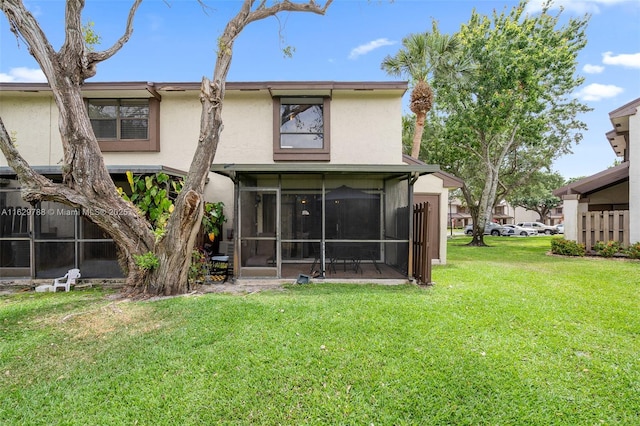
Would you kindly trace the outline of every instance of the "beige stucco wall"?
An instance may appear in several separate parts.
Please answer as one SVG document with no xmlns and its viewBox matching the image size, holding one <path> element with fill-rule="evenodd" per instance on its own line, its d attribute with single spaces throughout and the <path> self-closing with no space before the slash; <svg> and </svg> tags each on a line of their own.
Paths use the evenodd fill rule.
<svg viewBox="0 0 640 426">
<path fill-rule="evenodd" d="M 640 222 L 637 217 L 640 217 L 640 113 L 637 112 L 629 117 L 629 208 L 631 216 L 630 225 L 630 243 L 640 242 Z"/>
<path fill-rule="evenodd" d="M 333 90 L 330 109 L 331 164 L 402 164 L 401 130 L 401 98 L 399 94 L 379 93 L 375 91 L 347 91 Z M 273 105 L 269 90 L 254 91 L 227 91 L 223 113 L 224 126 L 215 159 L 215 163 L 272 164 L 273 160 Z M 135 165 L 158 165 L 188 171 L 199 134 L 201 108 L 198 91 L 161 91 L 160 116 L 160 152 L 104 152 L 105 163 L 112 166 Z M 63 155 L 57 123 L 58 113 L 50 92 L 18 93 L 2 92 L 0 96 L 0 113 L 8 131 L 16 135 L 19 149 L 28 162 L 35 166 L 55 166 L 60 164 Z M 205 191 L 206 198 L 212 201 L 224 201 L 231 224 L 234 198 L 233 185 L 228 178 L 211 173 Z M 0 155 L 0 165 L 7 166 L 6 159 Z"/>
<path fill-rule="evenodd" d="M 512 223 L 516 224 L 520 222 L 529 222 L 540 221 L 540 217 L 538 213 L 532 210 L 529 210 L 522 207 L 510 207 L 510 211 L 511 211 L 514 218 Z"/>
<path fill-rule="evenodd" d="M 331 141 L 331 164 L 402 164 L 401 129 L 401 97 L 373 92 L 335 91 L 332 98 L 330 123 Z M 268 90 L 257 91 L 228 91 L 223 112 L 224 125 L 215 163 L 273 164 L 273 118 L 272 100 Z M 197 91 L 183 92 L 161 92 L 162 98 L 160 109 L 160 152 L 109 152 L 104 154 L 107 165 L 162 165 L 182 170 L 188 169 L 198 139 L 201 107 Z M 63 156 L 57 124 L 57 111 L 49 93 L 42 92 L 31 95 L 21 94 L 17 97 L 3 92 L 0 101 L 0 112 L 8 130 L 16 132 L 21 152 L 32 165 L 56 165 Z M 6 160 L 1 158 L 2 165 L 6 165 Z"/>
<path fill-rule="evenodd" d="M 629 182 L 623 182 L 613 186 L 600 191 L 594 192 L 588 196 L 589 204 L 616 204 L 625 203 L 627 199 L 629 191 Z"/>
<path fill-rule="evenodd" d="M 331 106 L 331 163 L 342 164 L 403 164 L 402 157 L 401 98 L 371 94 L 362 95 L 357 92 L 339 92 L 334 94 Z"/>
<path fill-rule="evenodd" d="M 432 264 L 446 264 L 447 258 L 447 237 L 448 203 L 449 193 L 448 189 L 443 187 L 443 180 L 433 175 L 423 175 L 414 183 L 414 194 L 440 195 L 440 200 L 439 213 L 440 232 L 439 251 L 440 255 L 440 259 L 433 259 Z"/>
<path fill-rule="evenodd" d="M 47 94 L 34 93 L 32 94 L 24 94 L 19 97 L 4 94 L 0 99 L 0 115 L 7 131 L 16 138 L 16 144 L 23 157 L 32 165 L 52 166 L 57 164 L 62 160 L 63 156 L 58 127 L 58 112 L 51 96 Z M 4 156 L 0 156 L 0 166 L 6 166 L 7 162 Z"/>
</svg>

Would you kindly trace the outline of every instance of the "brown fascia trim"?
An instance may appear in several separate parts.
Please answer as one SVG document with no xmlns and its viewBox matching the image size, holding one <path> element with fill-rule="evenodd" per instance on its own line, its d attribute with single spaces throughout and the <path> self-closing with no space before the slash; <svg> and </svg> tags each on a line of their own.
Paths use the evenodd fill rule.
<svg viewBox="0 0 640 426">
<path fill-rule="evenodd" d="M 161 100 L 160 94 L 157 92 L 157 88 L 153 82 L 98 82 L 94 83 L 85 83 L 82 87 L 82 92 L 101 91 L 125 91 L 138 90 L 146 92 L 156 99 Z M 52 92 L 48 83 L 6 83 L 0 83 L 0 92 Z"/>
<path fill-rule="evenodd" d="M 395 90 L 404 92 L 408 89 L 408 85 L 406 81 L 348 82 L 324 81 L 266 81 L 262 82 L 226 82 L 226 90 L 234 91 L 287 90 L 342 90 L 365 91 L 388 90 Z M 162 91 L 199 91 L 201 86 L 201 82 L 165 82 L 163 83 L 155 83 L 156 89 Z"/>
<path fill-rule="evenodd" d="M 408 87 L 407 82 L 402 81 L 374 82 L 347 82 L 325 81 L 269 81 L 265 82 L 227 82 L 226 86 L 227 90 L 266 90 L 270 89 L 283 90 L 358 90 L 364 91 L 371 90 L 399 90 L 406 91 Z"/>
<path fill-rule="evenodd" d="M 609 116 L 611 120 L 636 114 L 638 107 L 640 107 L 640 97 L 622 106 L 609 113 Z"/>
<path fill-rule="evenodd" d="M 226 89 L 236 91 L 275 90 L 342 90 L 365 91 L 388 90 L 405 92 L 408 88 L 408 83 L 404 81 L 339 82 L 335 81 L 266 81 L 262 82 L 226 82 Z M 155 97 L 159 96 L 158 91 L 200 91 L 201 82 L 88 82 L 83 85 L 83 91 L 114 90 L 142 90 L 147 91 Z M 30 92 L 51 91 L 49 83 L 0 83 L 0 91 Z"/>
<path fill-rule="evenodd" d="M 432 174 L 439 178 L 443 181 L 443 187 L 450 189 L 456 189 L 464 187 L 464 180 L 456 176 L 441 170 Z M 402 156 L 404 164 L 417 165 L 427 165 L 426 163 L 407 154 L 403 154 Z"/>
<path fill-rule="evenodd" d="M 612 186 L 623 181 L 629 177 L 629 162 L 627 161 L 618 165 L 571 183 L 555 190 L 552 192 L 554 196 L 561 197 L 564 195 L 577 194 L 588 194 L 600 189 Z"/>
</svg>

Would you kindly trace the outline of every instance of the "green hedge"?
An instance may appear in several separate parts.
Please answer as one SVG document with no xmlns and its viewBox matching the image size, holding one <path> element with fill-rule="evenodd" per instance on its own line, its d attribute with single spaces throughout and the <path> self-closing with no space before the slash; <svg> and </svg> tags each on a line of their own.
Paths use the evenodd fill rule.
<svg viewBox="0 0 640 426">
<path fill-rule="evenodd" d="M 552 253 L 560 255 L 573 256 L 583 256 L 587 253 L 584 244 L 580 244 L 574 241 L 568 240 L 561 238 L 553 238 L 551 241 L 551 249 Z"/>
</svg>

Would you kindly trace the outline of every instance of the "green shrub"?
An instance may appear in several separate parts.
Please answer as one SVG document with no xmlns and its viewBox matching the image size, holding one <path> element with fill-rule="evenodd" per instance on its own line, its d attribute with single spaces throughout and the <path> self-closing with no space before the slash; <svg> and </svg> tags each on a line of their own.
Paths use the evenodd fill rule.
<svg viewBox="0 0 640 426">
<path fill-rule="evenodd" d="M 561 238 L 553 238 L 551 241 L 551 249 L 552 253 L 560 255 L 573 256 L 584 256 L 586 252 L 584 244 L 580 244 L 574 241 L 568 240 Z"/>
<path fill-rule="evenodd" d="M 133 255 L 135 263 L 139 268 L 146 271 L 150 271 L 156 269 L 159 265 L 159 260 L 157 256 L 152 252 L 147 252 L 141 255 Z"/>
<path fill-rule="evenodd" d="M 612 240 L 605 243 L 604 241 L 597 241 L 594 245 L 594 251 L 600 256 L 609 258 L 620 252 L 621 248 L 620 243 Z"/>
<path fill-rule="evenodd" d="M 192 253 L 192 260 L 189 268 L 188 275 L 188 280 L 190 284 L 195 283 L 199 281 L 204 281 L 205 276 L 208 270 L 207 260 L 205 255 L 202 250 L 198 249 L 194 249 Z"/>
<path fill-rule="evenodd" d="M 628 258 L 636 259 L 640 259 L 640 242 L 635 242 L 637 243 L 631 244 L 624 252 L 630 257 Z"/>
</svg>

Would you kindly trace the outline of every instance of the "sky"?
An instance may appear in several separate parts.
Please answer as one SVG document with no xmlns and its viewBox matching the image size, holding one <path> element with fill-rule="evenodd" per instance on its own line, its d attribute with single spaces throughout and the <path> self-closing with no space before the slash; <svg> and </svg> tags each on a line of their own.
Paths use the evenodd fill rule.
<svg viewBox="0 0 640 426">
<path fill-rule="evenodd" d="M 519 1 L 477 0 L 335 0 L 324 16 L 305 13 L 289 13 L 250 24 L 236 40 L 228 81 L 391 81 L 404 79 L 387 75 L 380 67 L 383 58 L 398 53 L 403 38 L 412 33 L 430 31 L 433 18 L 437 21 L 441 32 L 453 34 L 468 21 L 473 9 L 484 15 L 511 10 Z M 578 74 L 586 79 L 574 95 L 594 110 L 579 117 L 589 126 L 580 143 L 572 147 L 573 153 L 556 159 L 553 168 L 566 178 L 589 176 L 612 166 L 617 159 L 604 134 L 612 129 L 608 113 L 640 96 L 640 0 L 556 0 L 552 8 L 564 18 L 590 16 L 587 32 L 588 45 L 579 54 Z M 227 22 L 237 11 L 241 2 L 237 0 L 204 0 L 206 8 L 194 0 L 144 0 L 137 13 L 132 38 L 116 56 L 98 65 L 98 74 L 88 81 L 196 82 L 213 73 L 217 40 Z M 25 82 L 46 81 L 23 41 L 11 34 L 6 16 L 0 16 L 0 82 Z M 88 0 L 82 17 L 84 22 L 92 22 L 102 41 L 95 50 L 107 49 L 122 34 L 132 0 Z M 38 20 L 54 48 L 60 48 L 64 33 L 64 0 L 25 1 L 26 6 Z M 531 0 L 528 6 L 528 14 L 538 14 L 542 0 Z M 287 45 L 293 48 L 292 58 L 282 54 Z M 406 92 L 404 113 L 408 113 Z"/>
</svg>

